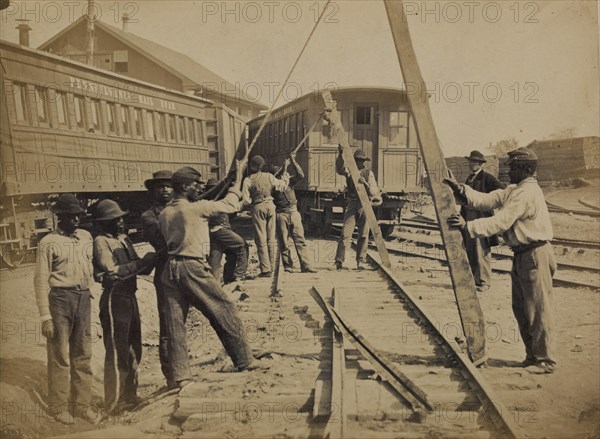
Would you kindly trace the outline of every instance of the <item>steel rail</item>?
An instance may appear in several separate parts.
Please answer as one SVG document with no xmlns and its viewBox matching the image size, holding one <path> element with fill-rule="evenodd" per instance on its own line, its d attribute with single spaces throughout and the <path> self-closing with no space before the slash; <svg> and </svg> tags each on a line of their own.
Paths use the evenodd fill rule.
<svg viewBox="0 0 600 439">
<path fill-rule="evenodd" d="M 368 258 L 384 276 L 389 281 L 393 284 L 395 292 L 400 294 L 405 302 L 418 317 L 421 325 L 427 326 L 429 333 L 435 337 L 441 347 L 455 359 L 460 368 L 461 372 L 482 404 L 485 415 L 489 415 L 496 426 L 512 438 L 520 438 L 526 436 L 525 430 L 513 420 L 508 409 L 498 397 L 488 383 L 468 357 L 460 348 L 457 343 L 446 338 L 432 322 L 434 321 L 395 276 L 391 270 L 381 264 L 372 251 L 368 251 Z"/>
</svg>

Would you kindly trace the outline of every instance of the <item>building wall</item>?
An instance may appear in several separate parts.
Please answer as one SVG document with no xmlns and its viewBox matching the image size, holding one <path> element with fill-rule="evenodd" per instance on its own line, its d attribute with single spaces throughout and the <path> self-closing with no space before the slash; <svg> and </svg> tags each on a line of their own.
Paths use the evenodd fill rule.
<svg viewBox="0 0 600 439">
<path fill-rule="evenodd" d="M 183 91 L 183 85 L 181 80 L 149 59 L 124 44 L 98 27 L 95 31 L 94 44 L 94 66 L 115 72 L 137 79 L 179 91 Z M 82 62 L 86 60 L 87 32 L 85 22 L 74 28 L 69 32 L 56 40 L 45 49 L 51 49 L 52 53 Z M 114 51 L 127 51 L 128 58 L 127 71 L 117 70 L 114 60 Z"/>
</svg>

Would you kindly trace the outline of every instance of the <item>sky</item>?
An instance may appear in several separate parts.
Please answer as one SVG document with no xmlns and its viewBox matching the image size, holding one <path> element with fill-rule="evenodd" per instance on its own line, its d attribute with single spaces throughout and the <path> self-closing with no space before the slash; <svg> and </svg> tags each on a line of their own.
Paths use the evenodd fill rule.
<svg viewBox="0 0 600 439">
<path fill-rule="evenodd" d="M 404 1 L 414 48 L 426 84 L 437 133 L 446 156 L 466 154 L 473 149 L 483 150 L 500 140 L 513 137 L 523 146 L 534 140 L 540 140 L 566 129 L 574 129 L 577 136 L 600 135 L 600 94 L 598 2 L 594 0 L 576 1 L 547 0 L 543 1 L 440 1 Z M 145 0 L 132 2 L 97 1 L 95 9 L 101 20 L 120 27 L 120 16 L 126 12 L 130 15 L 129 31 L 186 54 L 270 106 L 325 5 L 325 1 L 166 1 Z M 277 106 L 303 94 L 329 86 L 371 86 L 404 87 L 383 1 L 344 0 L 331 2 L 297 66 Z M 29 18 L 31 46 L 36 47 L 80 17 L 87 7 L 87 1 L 11 1 L 11 6 L 1 14 L 1 39 L 17 42 L 16 18 Z"/>
</svg>

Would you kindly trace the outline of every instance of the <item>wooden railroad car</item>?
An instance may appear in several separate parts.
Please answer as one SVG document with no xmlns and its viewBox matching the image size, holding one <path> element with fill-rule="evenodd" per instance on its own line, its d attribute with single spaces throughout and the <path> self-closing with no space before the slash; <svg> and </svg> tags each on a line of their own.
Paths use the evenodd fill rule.
<svg viewBox="0 0 600 439">
<path fill-rule="evenodd" d="M 366 87 L 351 87 L 332 91 L 343 126 L 353 148 L 361 148 L 371 160 L 368 164 L 384 193 L 383 204 L 374 208 L 385 237 L 389 235 L 400 220 L 401 209 L 409 199 L 406 195 L 423 193 L 423 168 L 416 131 L 405 91 L 399 89 Z M 335 164 L 338 153 L 338 140 L 331 125 L 322 119 L 312 130 L 304 146 L 296 155 L 307 177 L 296 186 L 299 206 L 306 225 L 323 233 L 327 231 L 331 224 L 342 221 L 344 207 L 347 201 L 344 194 L 345 178 L 336 173 Z M 281 165 L 324 110 L 324 104 L 320 93 L 313 92 L 284 105 L 273 112 L 252 152 L 263 156 L 268 163 Z M 262 123 L 264 116 L 249 121 L 249 139 L 253 139 Z"/>
<path fill-rule="evenodd" d="M 1 140 L 0 247 L 3 260 L 10 266 L 17 265 L 27 251 L 36 247 L 39 238 L 53 229 L 52 217 L 48 208 L 52 199 L 64 192 L 75 193 L 89 206 L 100 198 L 111 197 L 132 213 L 130 217 L 134 228 L 137 216 L 149 204 L 143 182 L 160 169 L 174 170 L 187 165 L 195 167 L 206 177 L 222 178 L 238 147 L 246 142 L 246 121 L 226 107 L 202 98 L 167 89 L 16 44 L 0 41 L 0 54 L 2 65 Z"/>
</svg>

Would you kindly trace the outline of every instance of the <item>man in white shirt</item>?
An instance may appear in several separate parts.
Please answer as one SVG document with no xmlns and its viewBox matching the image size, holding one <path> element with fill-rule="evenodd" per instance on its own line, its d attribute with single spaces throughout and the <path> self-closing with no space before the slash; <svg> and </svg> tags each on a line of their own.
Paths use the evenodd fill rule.
<svg viewBox="0 0 600 439">
<path fill-rule="evenodd" d="M 556 363 L 553 348 L 553 323 L 552 278 L 556 268 L 553 250 L 550 242 L 553 237 L 552 226 L 544 195 L 535 178 L 538 164 L 538 159 L 534 152 L 526 148 L 520 148 L 508 153 L 510 185 L 505 189 L 499 189 L 488 194 L 478 192 L 466 185 L 459 185 L 452 175 L 445 181 L 453 190 L 459 199 L 466 200 L 469 207 L 480 210 L 497 209 L 494 216 L 466 221 L 458 214 L 451 215 L 447 222 L 452 226 L 464 229 L 472 237 L 488 237 L 498 234 L 503 234 L 505 240 L 514 252 L 512 273 L 512 306 L 526 350 L 526 358 L 522 365 L 533 373 L 553 373 Z"/>
</svg>

